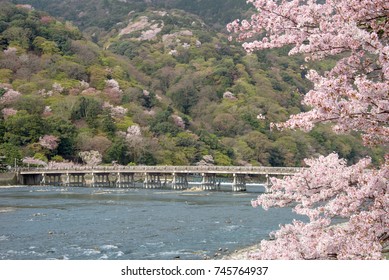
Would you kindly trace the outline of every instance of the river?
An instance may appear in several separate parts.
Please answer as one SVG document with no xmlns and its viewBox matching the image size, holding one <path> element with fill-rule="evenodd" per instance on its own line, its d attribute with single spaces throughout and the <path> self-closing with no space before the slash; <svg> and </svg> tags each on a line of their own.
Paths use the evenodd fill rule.
<svg viewBox="0 0 389 280">
<path fill-rule="evenodd" d="M 61 187 L 40 186 L 30 187 L 21 186 L 0 188 L 0 259 L 7 260 L 71 259 L 82 260 L 89 259 L 93 260 L 102 259 L 142 260 L 197 259 L 212 258 L 218 252 L 227 253 L 243 247 L 248 246 L 268 237 L 269 232 L 278 229 L 279 224 L 289 223 L 292 219 L 298 217 L 289 208 L 265 210 L 251 207 L 250 201 L 255 198 L 264 191 L 263 186 L 247 186 L 247 192 L 239 193 L 228 191 L 192 191 L 154 190 L 138 188 L 132 189 L 124 189 Z"/>
</svg>

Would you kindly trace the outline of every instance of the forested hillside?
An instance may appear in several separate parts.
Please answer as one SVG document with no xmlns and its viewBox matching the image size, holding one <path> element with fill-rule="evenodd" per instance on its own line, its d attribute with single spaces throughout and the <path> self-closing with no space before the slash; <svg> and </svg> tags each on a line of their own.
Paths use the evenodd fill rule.
<svg viewBox="0 0 389 280">
<path fill-rule="evenodd" d="M 352 163 L 369 153 L 377 163 L 384 153 L 378 148 L 371 150 L 362 147 L 358 135 L 334 135 L 328 127 L 322 125 L 308 134 L 299 132 L 270 130 L 270 123 L 286 120 L 288 116 L 304 110 L 300 103 L 301 97 L 311 86 L 304 77 L 306 73 L 300 66 L 303 59 L 286 57 L 287 49 L 258 52 L 248 56 L 240 46 L 228 41 L 227 36 L 214 26 L 224 23 L 201 16 L 213 15 L 223 20 L 235 15 L 236 10 L 224 11 L 213 7 L 190 5 L 185 1 L 156 1 L 152 3 L 126 0 L 52 1 L 21 1 L 32 5 L 15 6 L 7 1 L 0 2 L 0 155 L 6 155 L 9 165 L 26 157 L 46 161 L 65 161 L 88 162 L 91 157 L 101 159 L 105 163 L 160 165 L 192 165 L 197 164 L 299 166 L 304 158 L 336 151 Z M 321 62 L 320 68 L 327 69 L 332 61 Z M 177 9 L 185 6 L 197 15 Z M 209 5 L 208 1 L 196 1 L 202 5 Z"/>
<path fill-rule="evenodd" d="M 67 0 L 13 0 L 12 2 L 20 4 L 31 4 L 37 9 L 48 11 L 51 15 L 73 21 L 82 29 L 92 26 L 109 29 L 122 20 L 129 12 L 134 11 L 141 12 L 151 7 L 155 8 L 170 9 L 179 9 L 200 16 L 206 23 L 214 28 L 224 29 L 226 24 L 232 20 L 246 13 L 249 7 L 246 3 L 246 0 L 195 0 L 122 0 L 85 0 L 81 1 Z"/>
</svg>

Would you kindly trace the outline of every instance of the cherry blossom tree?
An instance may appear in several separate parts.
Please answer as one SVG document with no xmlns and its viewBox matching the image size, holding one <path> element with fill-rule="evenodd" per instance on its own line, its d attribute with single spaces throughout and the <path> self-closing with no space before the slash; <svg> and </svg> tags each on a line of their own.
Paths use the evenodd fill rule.
<svg viewBox="0 0 389 280">
<path fill-rule="evenodd" d="M 111 102 L 115 104 L 119 104 L 121 100 L 123 93 L 123 92 L 120 88 L 119 84 L 116 80 L 112 79 L 108 79 L 110 80 L 106 80 L 106 86 L 104 90 L 104 92 L 110 100 Z"/>
<path fill-rule="evenodd" d="M 125 117 L 128 111 L 129 110 L 121 106 L 114 106 L 112 105 L 108 102 L 104 102 L 102 106 L 103 109 L 106 109 L 110 111 L 110 114 L 112 117 L 121 119 Z"/>
<path fill-rule="evenodd" d="M 0 104 L 4 104 L 5 105 L 10 104 L 18 100 L 21 95 L 21 93 L 12 89 L 7 89 L 7 90 L 0 98 Z"/>
<path fill-rule="evenodd" d="M 356 131 L 361 133 L 365 145 L 388 145 L 389 139 L 389 2 L 385 0 L 328 0 L 324 1 L 306 0 L 275 1 L 269 0 L 248 0 L 258 11 L 248 20 L 236 20 L 227 26 L 230 31 L 237 34 L 237 40 L 244 41 L 243 47 L 249 52 L 286 46 L 290 46 L 290 54 L 304 54 L 307 60 L 318 60 L 340 54 L 340 58 L 332 69 L 323 74 L 311 69 L 307 77 L 315 85 L 304 97 L 303 103 L 311 108 L 309 111 L 293 115 L 284 123 L 273 125 L 280 129 L 291 128 L 309 131 L 316 123 L 331 122 L 335 131 L 341 133 Z M 263 208 L 293 206 L 296 213 L 308 216 L 309 222 L 294 221 L 272 233 L 274 241 L 262 241 L 260 251 L 252 254 L 252 258 L 267 259 L 383 259 L 382 250 L 389 240 L 389 154 L 380 167 L 375 169 L 370 164 L 370 159 L 364 159 L 352 166 L 347 166 L 345 161 L 333 153 L 325 157 L 305 161 L 309 167 L 292 177 L 281 179 L 272 179 L 272 192 L 260 196 L 252 204 Z M 339 224 L 334 221 L 340 218 L 345 222 Z"/>
<path fill-rule="evenodd" d="M 79 155 L 83 162 L 87 164 L 87 165 L 94 166 L 99 165 L 102 161 L 102 156 L 99 152 L 94 150 L 89 150 L 91 151 L 84 151 L 79 153 Z"/>
<path fill-rule="evenodd" d="M 39 143 L 41 146 L 50 150 L 55 150 L 58 146 L 59 138 L 55 136 L 51 135 L 44 135 L 44 136 L 39 138 Z"/>
<path fill-rule="evenodd" d="M 127 128 L 127 131 L 124 137 L 127 144 L 131 149 L 136 149 L 134 148 L 139 147 L 142 142 L 144 142 L 144 137 L 143 139 L 141 129 L 139 125 L 135 124 L 136 125 L 132 125 Z"/>
<path fill-rule="evenodd" d="M 26 157 L 22 159 L 22 162 L 27 165 L 42 166 L 47 166 L 47 163 L 45 161 L 31 157 Z"/>
<path fill-rule="evenodd" d="M 61 84 L 58 83 L 54 83 L 52 86 L 53 91 L 57 93 L 61 93 L 65 90 L 64 89 Z"/>
<path fill-rule="evenodd" d="M 46 117 L 51 115 L 53 114 L 51 106 L 45 106 L 43 111 L 42 115 Z"/>
<path fill-rule="evenodd" d="M 53 169 L 72 169 L 76 168 L 81 167 L 81 165 L 73 162 L 71 161 L 61 161 L 63 162 L 50 161 L 48 164 L 48 168 Z"/>
<path fill-rule="evenodd" d="M 127 128 L 127 132 L 126 137 L 142 137 L 141 129 L 139 125 L 135 124 L 136 125 L 132 125 Z"/>
<path fill-rule="evenodd" d="M 12 108 L 5 108 L 3 109 L 2 110 L 3 117 L 5 120 L 9 117 L 16 114 L 17 112 L 18 111 Z"/>
<path fill-rule="evenodd" d="M 185 123 L 183 119 L 181 119 L 183 118 L 175 114 L 173 114 L 172 117 L 174 124 L 179 127 L 183 129 L 185 129 Z"/>
</svg>

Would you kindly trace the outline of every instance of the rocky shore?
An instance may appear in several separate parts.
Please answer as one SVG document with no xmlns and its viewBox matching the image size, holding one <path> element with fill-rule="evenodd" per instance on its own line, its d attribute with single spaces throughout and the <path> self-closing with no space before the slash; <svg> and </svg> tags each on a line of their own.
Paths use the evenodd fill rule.
<svg viewBox="0 0 389 280">
<path fill-rule="evenodd" d="M 258 251 L 260 247 L 260 244 L 256 244 L 254 245 L 237 250 L 221 257 L 220 259 L 225 260 L 249 260 L 249 254 L 253 252 Z"/>
</svg>

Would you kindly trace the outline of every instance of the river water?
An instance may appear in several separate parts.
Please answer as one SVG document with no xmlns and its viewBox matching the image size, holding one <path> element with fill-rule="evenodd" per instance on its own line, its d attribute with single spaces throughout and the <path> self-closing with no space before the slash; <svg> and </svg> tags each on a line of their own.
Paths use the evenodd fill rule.
<svg viewBox="0 0 389 280">
<path fill-rule="evenodd" d="M 269 232 L 278 229 L 279 224 L 289 223 L 292 219 L 297 217 L 289 208 L 264 210 L 260 208 L 252 208 L 250 202 L 263 192 L 264 188 L 260 186 L 247 186 L 247 192 L 239 193 L 228 191 L 185 191 L 137 189 L 122 189 L 62 187 L 27 187 L 19 186 L 10 188 L 0 188 L 0 259 L 16 260 L 23 259 L 73 259 L 82 260 L 86 259 L 165 260 L 178 258 L 195 260 L 213 256 L 219 251 L 226 253 L 255 243 L 268 237 Z"/>
</svg>

